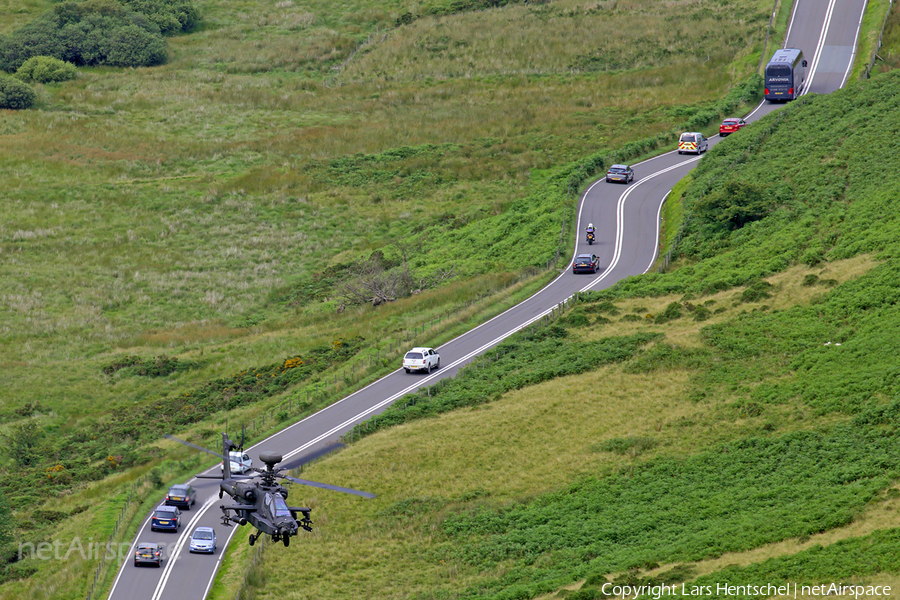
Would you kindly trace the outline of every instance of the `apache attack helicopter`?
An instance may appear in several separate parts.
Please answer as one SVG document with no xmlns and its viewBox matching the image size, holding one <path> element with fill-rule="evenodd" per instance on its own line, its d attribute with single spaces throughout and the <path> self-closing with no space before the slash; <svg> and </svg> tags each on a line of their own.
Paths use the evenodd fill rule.
<svg viewBox="0 0 900 600">
<path fill-rule="evenodd" d="M 288 491 L 275 480 L 283 479 L 304 485 L 348 493 L 372 499 L 374 494 L 358 490 L 300 479 L 281 473 L 311 460 L 316 456 L 305 456 L 299 462 L 276 467 L 282 460 L 282 455 L 272 452 L 262 452 L 259 456 L 260 461 L 266 465 L 266 469 L 250 468 L 260 475 L 246 478 L 232 477 L 230 465 L 230 452 L 236 448 L 242 449 L 243 443 L 239 446 L 229 439 L 226 433 L 222 433 L 223 439 L 223 450 L 221 454 L 169 435 L 164 437 L 221 458 L 223 463 L 221 476 L 197 475 L 196 478 L 221 479 L 219 494 L 220 499 L 227 493 L 235 502 L 231 506 L 221 505 L 223 525 L 229 527 L 236 523 L 242 526 L 249 523 L 259 531 L 248 536 L 251 547 L 262 535 L 271 535 L 273 541 L 282 541 L 285 547 L 289 546 L 291 537 L 297 535 L 300 528 L 312 532 L 311 508 L 287 506 Z M 336 444 L 316 454 L 317 456 L 330 452 L 341 444 Z"/>
</svg>

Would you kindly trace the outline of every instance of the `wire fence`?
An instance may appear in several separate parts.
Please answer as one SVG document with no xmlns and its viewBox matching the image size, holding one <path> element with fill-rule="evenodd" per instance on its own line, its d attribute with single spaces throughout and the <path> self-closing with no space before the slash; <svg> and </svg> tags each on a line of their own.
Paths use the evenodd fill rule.
<svg viewBox="0 0 900 600">
<path fill-rule="evenodd" d="M 889 7 L 886 15 L 874 49 L 864 73 L 863 77 L 867 79 L 870 78 L 872 70 L 873 70 L 876 60 L 879 59 L 878 53 L 882 46 L 883 37 L 886 26 L 892 12 L 893 4 L 893 0 L 889 0 Z"/>
<path fill-rule="evenodd" d="M 761 74 L 765 61 L 767 53 L 767 47 L 769 40 L 773 23 L 777 13 L 780 0 L 775 0 L 768 24 L 763 49 L 761 55 L 760 62 L 756 72 Z"/>
<path fill-rule="evenodd" d="M 133 516 L 130 510 L 144 501 L 137 492 L 144 484 L 147 478 L 142 476 L 134 481 L 122 508 L 119 512 L 117 519 L 107 540 L 107 548 L 116 542 L 119 533 L 130 521 Z M 86 595 L 84 600 L 92 600 L 105 590 L 103 583 L 105 579 L 106 568 L 113 559 L 107 560 L 108 555 L 118 558 L 118 553 L 102 552 Z M 118 561 L 111 567 L 118 568 Z"/>
<path fill-rule="evenodd" d="M 236 593 L 235 600 L 250 600 L 255 597 L 255 589 L 258 584 L 258 580 L 261 570 L 261 565 L 267 544 L 261 542 L 265 541 L 261 539 L 250 558 L 239 588 Z"/>
</svg>

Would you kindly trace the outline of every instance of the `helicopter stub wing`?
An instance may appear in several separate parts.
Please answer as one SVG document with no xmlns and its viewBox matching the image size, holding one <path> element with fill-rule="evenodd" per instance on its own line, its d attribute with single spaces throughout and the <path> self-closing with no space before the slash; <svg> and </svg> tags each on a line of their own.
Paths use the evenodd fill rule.
<svg viewBox="0 0 900 600">
<path fill-rule="evenodd" d="M 230 506 L 220 505 L 220 508 L 224 511 L 232 510 L 236 511 L 255 512 L 258 508 L 254 505 L 232 505 Z"/>
</svg>

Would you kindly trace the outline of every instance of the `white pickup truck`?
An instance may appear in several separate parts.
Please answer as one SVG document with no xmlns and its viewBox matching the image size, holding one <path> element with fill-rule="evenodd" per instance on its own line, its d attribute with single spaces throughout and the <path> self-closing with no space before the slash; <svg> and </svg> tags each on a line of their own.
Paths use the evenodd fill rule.
<svg viewBox="0 0 900 600">
<path fill-rule="evenodd" d="M 232 473 L 243 474 L 252 468 L 252 460 L 247 453 L 239 451 L 229 451 L 230 465 L 230 469 Z M 220 465 L 220 469 L 224 472 L 224 467 Z"/>
</svg>

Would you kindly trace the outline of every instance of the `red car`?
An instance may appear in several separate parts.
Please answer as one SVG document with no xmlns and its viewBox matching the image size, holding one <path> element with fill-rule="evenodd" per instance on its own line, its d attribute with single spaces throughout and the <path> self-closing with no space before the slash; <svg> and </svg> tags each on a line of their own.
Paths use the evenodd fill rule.
<svg viewBox="0 0 900 600">
<path fill-rule="evenodd" d="M 741 129 L 748 124 L 743 119 L 737 118 L 727 118 L 721 123 L 719 130 L 720 137 L 724 137 Z"/>
</svg>

